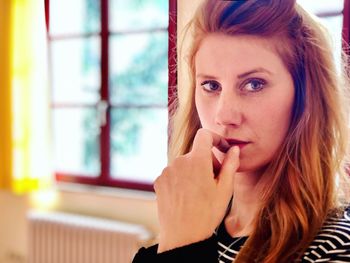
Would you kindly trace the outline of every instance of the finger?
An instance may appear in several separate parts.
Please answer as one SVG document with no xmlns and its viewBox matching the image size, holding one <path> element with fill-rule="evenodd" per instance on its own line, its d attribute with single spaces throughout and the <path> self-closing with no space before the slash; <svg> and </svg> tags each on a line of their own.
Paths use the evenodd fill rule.
<svg viewBox="0 0 350 263">
<path fill-rule="evenodd" d="M 220 151 L 224 153 L 227 153 L 228 151 L 231 147 L 231 145 L 223 138 L 221 138 L 219 144 L 218 143 L 215 147 Z"/>
<path fill-rule="evenodd" d="M 220 185 L 232 185 L 234 174 L 237 170 L 239 166 L 239 156 L 240 150 L 238 146 L 234 146 L 229 149 L 223 161 L 220 172 L 218 176 L 218 181 Z"/>
<path fill-rule="evenodd" d="M 192 151 L 197 152 L 201 152 L 209 154 L 211 151 L 212 147 L 217 147 L 220 151 L 225 152 L 230 148 L 230 146 L 223 137 L 206 129 L 199 129 L 197 132 L 193 142 Z"/>
</svg>

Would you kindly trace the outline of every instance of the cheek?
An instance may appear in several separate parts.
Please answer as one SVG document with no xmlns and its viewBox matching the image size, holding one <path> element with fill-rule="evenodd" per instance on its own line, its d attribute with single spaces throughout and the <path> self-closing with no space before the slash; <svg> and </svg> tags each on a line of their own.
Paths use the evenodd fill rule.
<svg viewBox="0 0 350 263">
<path fill-rule="evenodd" d="M 292 107 L 293 101 L 289 99 L 285 100 L 282 100 L 281 103 L 277 104 L 276 103 L 267 105 L 265 108 L 260 110 L 261 114 L 258 118 L 255 118 L 259 121 L 259 125 L 261 130 L 265 131 L 265 135 L 270 138 L 270 142 L 275 142 L 275 145 L 280 145 L 284 139 L 288 130 L 291 118 L 292 112 Z"/>
<path fill-rule="evenodd" d="M 213 122 L 214 120 L 214 116 L 215 110 L 211 104 L 207 101 L 200 95 L 198 90 L 196 90 L 195 101 L 197 111 L 201 124 L 203 128 L 209 128 Z"/>
</svg>

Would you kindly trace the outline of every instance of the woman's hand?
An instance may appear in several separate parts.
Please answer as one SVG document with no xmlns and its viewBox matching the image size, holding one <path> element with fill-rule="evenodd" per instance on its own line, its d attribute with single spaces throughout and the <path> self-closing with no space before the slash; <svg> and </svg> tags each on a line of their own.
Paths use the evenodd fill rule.
<svg viewBox="0 0 350 263">
<path fill-rule="evenodd" d="M 212 235 L 215 229 L 220 223 L 224 216 L 228 204 L 233 192 L 233 181 L 234 175 L 239 165 L 239 149 L 237 146 L 230 148 L 227 152 L 220 169 L 217 169 L 217 161 L 212 153 L 212 148 L 215 147 L 221 148 L 223 144 L 223 139 L 218 135 L 204 129 L 199 129 L 196 135 L 191 152 L 185 155 L 178 157 L 174 162 L 164 169 L 162 173 L 157 179 L 154 186 L 157 197 L 158 213 L 160 224 L 160 238 L 158 253 L 168 250 L 206 239 Z"/>
</svg>

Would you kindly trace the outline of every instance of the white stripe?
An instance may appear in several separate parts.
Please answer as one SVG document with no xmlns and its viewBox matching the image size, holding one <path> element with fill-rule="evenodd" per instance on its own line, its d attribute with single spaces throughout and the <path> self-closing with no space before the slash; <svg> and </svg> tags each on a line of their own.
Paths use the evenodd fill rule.
<svg viewBox="0 0 350 263">
<path fill-rule="evenodd" d="M 224 257 L 230 260 L 231 260 L 235 259 L 231 257 L 220 251 L 218 251 L 220 255 L 220 257 Z"/>
<path fill-rule="evenodd" d="M 334 239 L 338 241 L 340 244 L 344 246 L 344 245 L 348 243 L 346 243 L 340 238 L 338 236 L 326 234 L 325 233 L 321 233 L 320 235 L 319 233 L 319 237 L 329 237 L 330 239 Z M 335 250 L 336 246 L 330 241 L 332 240 L 328 240 L 325 242 L 329 243 Z"/>
<path fill-rule="evenodd" d="M 331 225 L 325 226 L 322 228 L 322 232 L 324 230 L 329 230 L 340 229 L 338 228 L 345 230 L 345 232 L 349 232 L 350 230 L 349 228 L 350 226 L 345 225 L 344 227 L 344 224 L 339 224 L 337 225 Z"/>
<path fill-rule="evenodd" d="M 348 226 L 350 225 L 350 221 L 346 220 L 338 220 L 336 221 L 327 221 L 322 225 L 325 227 L 330 226 L 334 226 L 341 225 Z"/>
<path fill-rule="evenodd" d="M 332 254 L 336 253 L 337 254 L 347 252 L 347 250 L 343 249 L 334 249 L 336 250 L 332 250 L 328 252 L 328 254 Z"/>
<path fill-rule="evenodd" d="M 350 222 L 349 220 L 341 219 L 338 219 L 334 220 L 327 221 L 324 223 L 324 227 L 337 225 L 341 225 L 350 226 Z"/>
<path fill-rule="evenodd" d="M 326 253 L 328 253 L 328 250 L 322 245 L 320 245 L 319 248 L 321 249 Z"/>
<path fill-rule="evenodd" d="M 350 240 L 350 235 L 347 233 L 343 231 L 336 229 L 332 228 L 328 229 L 329 228 L 325 229 L 320 233 L 328 232 L 337 233 L 344 236 L 349 240 Z M 342 228 L 344 227 L 337 227 L 338 228 Z M 347 227 L 346 229 L 345 227 L 343 228 L 348 230 Z"/>
<path fill-rule="evenodd" d="M 329 258 L 320 258 L 322 259 L 318 259 L 315 261 L 313 262 L 331 262 L 329 260 L 331 259 Z"/>
<path fill-rule="evenodd" d="M 224 248 L 225 251 L 228 251 L 232 253 L 233 254 L 237 255 L 239 251 L 234 250 L 226 246 L 220 242 L 218 242 L 219 245 L 223 248 Z"/>
<path fill-rule="evenodd" d="M 344 215 L 345 219 L 350 221 L 350 213 L 348 213 L 344 212 Z"/>
<path fill-rule="evenodd" d="M 311 262 L 315 262 L 306 256 L 304 256 L 303 259 L 308 261 Z"/>
<path fill-rule="evenodd" d="M 334 249 L 337 247 L 327 239 L 319 239 L 319 237 L 316 237 L 318 238 L 314 240 L 313 243 L 315 243 L 319 246 L 320 246 L 326 243 L 330 244 L 333 249 Z"/>
<path fill-rule="evenodd" d="M 314 244 L 312 245 L 311 245 L 307 248 L 312 249 L 314 250 L 318 248 L 318 245 Z"/>
<path fill-rule="evenodd" d="M 319 258 L 321 258 L 321 255 L 320 255 L 316 252 L 313 250 L 310 252 L 315 255 Z"/>
</svg>

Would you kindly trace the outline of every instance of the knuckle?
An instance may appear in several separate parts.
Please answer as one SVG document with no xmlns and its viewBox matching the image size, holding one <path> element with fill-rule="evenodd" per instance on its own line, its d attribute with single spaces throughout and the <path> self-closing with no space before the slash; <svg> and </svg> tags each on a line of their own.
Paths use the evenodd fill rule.
<svg viewBox="0 0 350 263">
<path fill-rule="evenodd" d="M 162 172 L 161 175 L 160 175 L 154 180 L 153 187 L 156 193 L 158 191 L 163 187 L 166 182 L 168 176 L 167 176 L 169 173 L 169 167 L 165 167 Z"/>
<path fill-rule="evenodd" d="M 153 187 L 156 193 L 157 192 L 159 191 L 160 183 L 161 185 L 160 179 L 161 181 L 161 176 L 158 176 L 155 180 L 153 184 Z"/>
<path fill-rule="evenodd" d="M 163 168 L 161 175 L 156 179 L 160 178 L 159 179 L 169 174 L 170 166 L 165 166 L 167 167 Z"/>
<path fill-rule="evenodd" d="M 197 134 L 197 136 L 201 137 L 205 137 L 208 136 L 209 132 L 209 131 L 203 128 L 199 128 L 201 129 L 198 129 Z"/>
</svg>

